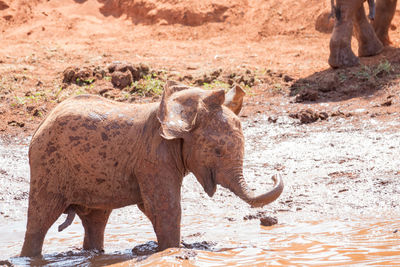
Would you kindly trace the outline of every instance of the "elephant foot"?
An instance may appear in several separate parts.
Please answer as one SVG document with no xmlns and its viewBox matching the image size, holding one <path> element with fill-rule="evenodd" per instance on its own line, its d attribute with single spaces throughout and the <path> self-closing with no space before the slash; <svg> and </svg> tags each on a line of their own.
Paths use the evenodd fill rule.
<svg viewBox="0 0 400 267">
<path fill-rule="evenodd" d="M 338 49 L 335 51 L 331 51 L 331 53 L 328 61 L 329 65 L 333 68 L 350 67 L 360 65 L 359 58 L 355 56 L 355 55 L 350 48 L 341 48 L 343 49 Z"/>
<path fill-rule="evenodd" d="M 45 234 L 42 233 L 44 232 L 38 231 L 40 232 L 32 233 L 26 233 L 24 242 L 20 256 L 23 257 L 33 257 L 40 256 L 41 254 L 44 238 Z"/>
<path fill-rule="evenodd" d="M 375 38 L 371 39 L 368 42 L 359 44 L 358 54 L 360 57 L 364 57 L 373 56 L 378 54 L 382 52 L 384 47 L 383 46 L 383 45 L 379 39 Z"/>
</svg>

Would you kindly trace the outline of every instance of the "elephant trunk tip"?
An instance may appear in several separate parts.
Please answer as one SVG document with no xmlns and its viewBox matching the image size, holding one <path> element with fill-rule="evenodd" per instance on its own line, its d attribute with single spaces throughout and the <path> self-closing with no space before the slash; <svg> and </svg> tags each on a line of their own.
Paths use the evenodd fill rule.
<svg viewBox="0 0 400 267">
<path fill-rule="evenodd" d="M 280 174 L 275 174 L 270 178 L 274 181 L 274 185 L 273 189 L 266 193 L 257 197 L 256 197 L 249 199 L 248 203 L 254 208 L 262 207 L 275 201 L 281 194 L 283 192 L 284 186 L 283 180 Z"/>
</svg>

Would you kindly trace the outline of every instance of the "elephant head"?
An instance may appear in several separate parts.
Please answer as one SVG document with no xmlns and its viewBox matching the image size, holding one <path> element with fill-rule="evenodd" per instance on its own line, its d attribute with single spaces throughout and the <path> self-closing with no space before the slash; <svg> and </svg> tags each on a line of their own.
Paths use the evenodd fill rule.
<svg viewBox="0 0 400 267">
<path fill-rule="evenodd" d="M 187 170 L 193 173 L 208 195 L 212 197 L 216 190 L 216 185 L 218 184 L 230 190 L 253 207 L 260 207 L 275 201 L 283 191 L 283 183 L 280 176 L 273 176 L 274 188 L 270 191 L 259 196 L 254 196 L 248 187 L 243 176 L 244 138 L 240 121 L 237 115 L 240 111 L 245 93 L 238 85 L 225 95 L 225 90 L 217 90 L 209 91 L 183 85 L 169 81 L 166 85 L 158 113 L 158 118 L 161 124 L 160 131 L 161 136 L 167 140 L 178 139 L 183 139 L 182 152 L 182 160 Z"/>
</svg>

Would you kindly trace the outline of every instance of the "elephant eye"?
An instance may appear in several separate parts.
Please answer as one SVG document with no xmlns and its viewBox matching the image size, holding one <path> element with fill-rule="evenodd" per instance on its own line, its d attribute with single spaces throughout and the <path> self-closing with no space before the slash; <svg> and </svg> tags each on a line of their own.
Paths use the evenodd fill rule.
<svg viewBox="0 0 400 267">
<path fill-rule="evenodd" d="M 216 156 L 221 157 L 222 156 L 222 152 L 220 148 L 215 148 L 215 152 Z"/>
</svg>

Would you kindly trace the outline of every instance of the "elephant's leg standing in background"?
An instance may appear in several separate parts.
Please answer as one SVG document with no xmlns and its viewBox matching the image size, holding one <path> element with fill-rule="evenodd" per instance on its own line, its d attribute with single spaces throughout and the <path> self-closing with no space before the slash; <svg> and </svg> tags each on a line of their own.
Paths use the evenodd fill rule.
<svg viewBox="0 0 400 267">
<path fill-rule="evenodd" d="M 354 27 L 355 31 L 355 35 L 358 41 L 359 46 L 358 50 L 358 54 L 360 57 L 371 56 L 379 54 L 383 50 L 383 46 L 381 42 L 376 35 L 374 30 L 372 26 L 369 22 L 366 16 L 365 11 L 363 5 L 356 11 L 355 18 L 355 22 Z"/>
<path fill-rule="evenodd" d="M 375 30 L 377 36 L 385 46 L 387 46 L 391 44 L 388 33 L 391 22 L 394 16 L 396 10 L 397 0 L 377 0 L 376 7 L 376 14 L 375 19 L 373 22 L 373 26 Z"/>
<path fill-rule="evenodd" d="M 112 210 L 92 209 L 82 212 L 78 208 L 77 213 L 81 219 L 85 232 L 83 246 L 83 250 L 92 250 L 94 249 L 99 251 L 103 251 L 104 245 L 104 232 L 107 222 Z"/>
<path fill-rule="evenodd" d="M 359 64 L 359 59 L 356 57 L 351 48 L 351 41 L 353 29 L 353 19 L 357 10 L 361 7 L 363 7 L 363 0 L 354 1 L 338 0 L 336 4 L 335 11 L 335 23 L 330 42 L 330 54 L 328 62 L 330 66 L 334 68 L 343 67 L 355 66 Z"/>
</svg>

